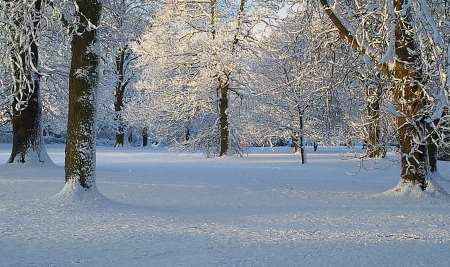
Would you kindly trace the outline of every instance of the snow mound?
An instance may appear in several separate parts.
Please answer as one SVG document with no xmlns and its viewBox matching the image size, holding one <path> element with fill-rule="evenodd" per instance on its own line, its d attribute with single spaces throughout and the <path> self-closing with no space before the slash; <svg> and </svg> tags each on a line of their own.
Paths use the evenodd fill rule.
<svg viewBox="0 0 450 267">
<path fill-rule="evenodd" d="M 53 203 L 61 207 L 79 207 L 100 208 L 110 207 L 114 205 L 114 202 L 99 192 L 95 185 L 89 188 L 84 188 L 76 181 L 66 183 L 61 191 L 55 195 L 50 198 Z"/>
<path fill-rule="evenodd" d="M 0 165 L 0 168 L 18 169 L 22 169 L 24 168 L 28 169 L 39 168 L 52 168 L 57 166 L 49 157 L 48 159 L 44 161 L 36 160 L 28 160 L 24 162 L 19 162 L 15 161 L 11 163 L 5 163 Z"/>
<path fill-rule="evenodd" d="M 438 199 L 450 201 L 450 195 L 441 187 L 437 183 L 432 180 L 428 180 L 426 190 L 421 189 L 420 185 L 405 181 L 400 181 L 395 187 L 384 192 L 379 195 L 380 196 L 388 197 L 393 198 L 402 198 L 421 199 L 419 200 L 428 199 L 432 200 L 434 199 Z"/>
</svg>

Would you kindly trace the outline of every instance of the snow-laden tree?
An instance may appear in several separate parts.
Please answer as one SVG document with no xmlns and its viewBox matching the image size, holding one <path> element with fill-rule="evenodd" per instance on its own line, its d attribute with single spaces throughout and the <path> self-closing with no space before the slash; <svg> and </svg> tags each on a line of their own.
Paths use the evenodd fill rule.
<svg viewBox="0 0 450 267">
<path fill-rule="evenodd" d="M 46 163 L 51 162 L 46 152 L 42 132 L 42 112 L 41 89 L 41 81 L 42 71 L 39 60 L 39 47 L 42 35 L 42 30 L 45 26 L 46 22 L 43 16 L 48 5 L 47 1 L 41 0 L 28 0 L 24 1 L 8 0 L 0 2 L 0 22 L 2 41 L 5 45 L 4 55 L 8 56 L 8 73 L 9 77 L 2 81 L 2 91 L 10 90 L 10 99 L 11 105 L 9 109 L 13 133 L 13 145 L 11 155 L 7 163 Z M 5 64 L 5 56 L 1 59 Z"/>
<path fill-rule="evenodd" d="M 97 43 L 97 27 L 100 22 L 100 18 L 102 7 L 99 1 L 95 0 L 76 0 L 74 3 L 75 7 L 74 22 L 71 30 L 72 32 L 71 51 L 72 55 L 69 82 L 69 109 L 67 129 L 67 137 L 65 155 L 65 180 L 66 184 L 64 192 L 69 192 L 83 190 L 87 190 L 95 187 L 96 139 L 96 108 L 97 100 L 96 95 L 99 76 L 98 70 L 99 60 L 96 49 Z"/>
<path fill-rule="evenodd" d="M 139 73 L 133 62 L 138 58 L 133 52 L 131 48 L 132 43 L 136 42 L 144 32 L 144 29 L 150 25 L 152 17 L 158 7 L 159 2 L 152 0 L 121 0 L 117 1 L 105 1 L 102 22 L 99 29 L 99 43 L 102 51 L 101 56 L 103 62 L 102 67 L 103 78 L 100 82 L 100 87 L 105 99 L 109 99 L 112 94 L 113 97 L 112 102 L 114 114 L 111 113 L 111 108 L 109 101 L 104 101 L 105 105 L 100 105 L 100 111 L 106 124 L 104 127 L 113 126 L 116 140 L 115 142 L 116 146 L 124 144 L 126 128 L 123 116 L 123 110 L 126 104 L 127 96 L 131 95 L 128 89 L 131 89 Z M 112 115 L 113 122 L 109 121 Z"/>
<path fill-rule="evenodd" d="M 175 1 L 165 4 L 135 50 L 141 55 L 140 63 L 143 67 L 143 74 L 140 81 L 140 87 L 148 91 L 152 96 L 151 107 L 153 111 L 148 114 L 152 119 L 157 132 L 184 132 L 185 140 L 189 137 L 188 144 L 193 147 L 202 146 L 220 156 L 227 154 L 230 149 L 230 144 L 237 144 L 233 134 L 233 105 L 239 99 L 240 77 L 243 75 L 239 59 L 245 52 L 241 45 L 246 36 L 247 28 L 245 21 L 246 1 L 217 1 L 213 0 L 204 2 L 192 1 Z M 174 127 L 179 129 L 176 131 L 167 131 Z"/>
<path fill-rule="evenodd" d="M 338 42 L 338 35 L 331 30 L 331 25 L 317 14 L 293 6 L 283 12 L 271 27 L 276 29 L 262 36 L 258 51 L 248 63 L 254 72 L 253 78 L 251 82 L 252 94 L 248 101 L 252 102 L 244 127 L 251 128 L 256 132 L 261 131 L 266 134 L 266 139 L 272 138 L 291 139 L 294 147 L 294 151 L 300 153 L 303 162 L 305 161 L 304 152 L 304 145 L 307 140 L 312 143 L 320 142 L 326 144 L 347 144 L 352 138 L 351 123 L 359 114 L 364 102 L 363 98 L 364 94 L 359 88 L 360 84 L 355 81 L 354 76 L 357 63 L 357 59 L 346 46 Z"/>
<path fill-rule="evenodd" d="M 433 189 L 430 172 L 436 171 L 436 141 L 433 137 L 436 133 L 435 120 L 440 120 L 444 108 L 448 102 L 446 91 L 448 87 L 448 42 L 443 38 L 442 29 L 436 22 L 436 18 L 431 11 L 433 6 L 437 2 L 422 0 L 414 1 L 408 0 L 348 2 L 320 0 L 320 5 L 339 32 L 340 36 L 353 48 L 368 59 L 376 67 L 393 83 L 392 94 L 396 112 L 401 158 L 401 167 L 400 184 L 395 190 L 400 192 L 409 190 L 417 187 L 423 190 L 428 188 Z M 382 27 L 368 27 L 369 23 L 375 24 Z"/>
</svg>

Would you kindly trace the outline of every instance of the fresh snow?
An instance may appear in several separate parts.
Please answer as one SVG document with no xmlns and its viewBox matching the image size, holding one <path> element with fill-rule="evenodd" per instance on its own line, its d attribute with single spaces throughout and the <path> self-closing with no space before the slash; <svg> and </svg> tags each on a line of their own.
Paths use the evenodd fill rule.
<svg viewBox="0 0 450 267">
<path fill-rule="evenodd" d="M 450 259 L 450 200 L 424 195 L 393 196 L 385 192 L 397 186 L 399 169 L 396 157 L 392 152 L 386 160 L 359 160 L 357 152 L 339 148 L 319 148 L 319 152 L 308 151 L 308 164 L 301 166 L 298 155 L 289 154 L 289 148 L 254 148 L 244 157 L 227 157 L 223 159 L 207 159 L 202 154 L 172 153 L 160 148 L 139 149 L 135 148 L 116 149 L 104 147 L 97 148 L 97 190 L 81 199 L 66 194 L 73 190 L 64 190 L 64 147 L 50 144 L 48 152 L 56 166 L 21 169 L 14 165 L 0 167 L 0 266 L 436 266 L 448 266 Z M 434 181 L 450 193 L 450 163 L 439 162 L 440 178 Z M 9 155 L 9 146 L 1 144 L 0 149 L 0 161 L 5 162 Z"/>
</svg>

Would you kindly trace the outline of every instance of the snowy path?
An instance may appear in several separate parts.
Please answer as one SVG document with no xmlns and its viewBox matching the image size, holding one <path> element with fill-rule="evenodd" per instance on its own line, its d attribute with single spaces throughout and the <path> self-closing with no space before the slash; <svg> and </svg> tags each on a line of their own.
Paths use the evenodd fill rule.
<svg viewBox="0 0 450 267">
<path fill-rule="evenodd" d="M 49 146 L 50 155 L 59 166 L 51 169 L 30 169 L 26 171 L 0 167 L 0 266 L 449 266 L 450 258 L 450 202 L 441 200 L 390 199 L 376 195 L 397 184 L 399 167 L 393 158 L 381 161 L 358 161 L 342 151 L 310 153 L 307 166 L 299 166 L 296 156 L 280 152 L 252 152 L 247 158 L 206 159 L 200 154 L 177 154 L 160 151 L 98 148 L 98 189 L 111 201 L 103 201 L 94 206 L 63 205 L 49 198 L 63 187 L 63 146 Z M 450 179 L 450 164 L 441 162 L 440 171 L 446 178 Z M 4 162 L 8 155 L 8 147 L 0 144 L 0 162 Z M 443 186 L 450 190 L 450 182 L 441 182 Z"/>
</svg>

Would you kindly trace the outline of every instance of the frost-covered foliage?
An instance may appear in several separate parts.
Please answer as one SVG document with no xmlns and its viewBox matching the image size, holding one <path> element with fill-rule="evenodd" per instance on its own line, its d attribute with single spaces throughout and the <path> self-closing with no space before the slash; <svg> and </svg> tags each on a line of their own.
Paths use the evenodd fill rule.
<svg viewBox="0 0 450 267">
<path fill-rule="evenodd" d="M 196 2 L 175 1 L 171 4 L 166 4 L 156 17 L 153 23 L 135 49 L 141 57 L 139 61 L 143 69 L 139 85 L 150 102 L 142 101 L 147 106 L 144 120 L 161 140 L 173 144 L 183 144 L 193 148 L 203 148 L 214 153 L 219 142 L 219 101 L 224 97 L 219 94 L 221 86 L 228 86 L 227 102 L 228 128 L 230 132 L 231 144 L 235 148 L 239 146 L 239 141 L 237 136 L 239 107 L 245 90 L 245 83 L 250 70 L 243 67 L 243 60 L 248 52 L 247 46 L 252 22 L 247 19 L 245 3 L 242 11 L 238 2 L 215 1 L 200 3 Z M 129 118 L 135 115 L 133 107 L 129 107 Z"/>
<path fill-rule="evenodd" d="M 195 1 L 103 0 L 103 20 L 98 26 L 99 40 L 95 50 L 101 59 L 98 96 L 97 129 L 100 139 L 111 143 L 119 130 L 139 135 L 147 128 L 152 139 L 179 148 L 204 151 L 216 154 L 221 141 L 221 118 L 226 114 L 230 145 L 233 152 L 244 146 L 295 143 L 301 137 L 304 143 L 339 144 L 368 143 L 371 135 L 379 146 L 398 145 L 398 128 L 395 118 L 404 113 L 395 91 L 401 79 L 386 75 L 399 61 L 395 49 L 397 12 L 392 1 L 365 0 L 361 1 L 265 1 L 225 0 Z M 419 136 L 422 142 L 430 136 L 442 149 L 448 142 L 448 130 L 449 50 L 450 31 L 449 18 L 449 4 L 443 0 L 412 0 L 404 11 L 410 13 L 410 26 L 420 64 L 420 93 L 426 103 L 419 113 L 435 131 Z M 67 84 L 70 51 L 69 46 L 71 26 L 75 21 L 73 0 L 43 1 L 45 24 L 39 25 L 40 66 L 45 135 L 53 142 L 64 140 L 67 117 Z M 13 95 L 9 89 L 15 79 L 8 70 L 8 54 L 0 54 L 0 103 L 3 109 L 0 116 L 0 125 L 8 120 L 8 108 Z M 336 29 L 325 10 L 334 12 L 350 33 L 351 40 Z M 220 88 L 228 86 L 226 97 L 228 104 L 224 112 L 220 110 Z M 0 27 L 0 46 L 8 48 L 7 27 Z M 3 9 L 0 23 L 14 25 L 8 10 Z M 319 3 L 327 3 L 330 8 L 324 9 Z M 9 1 L 2 1 L 4 8 Z"/>
</svg>

